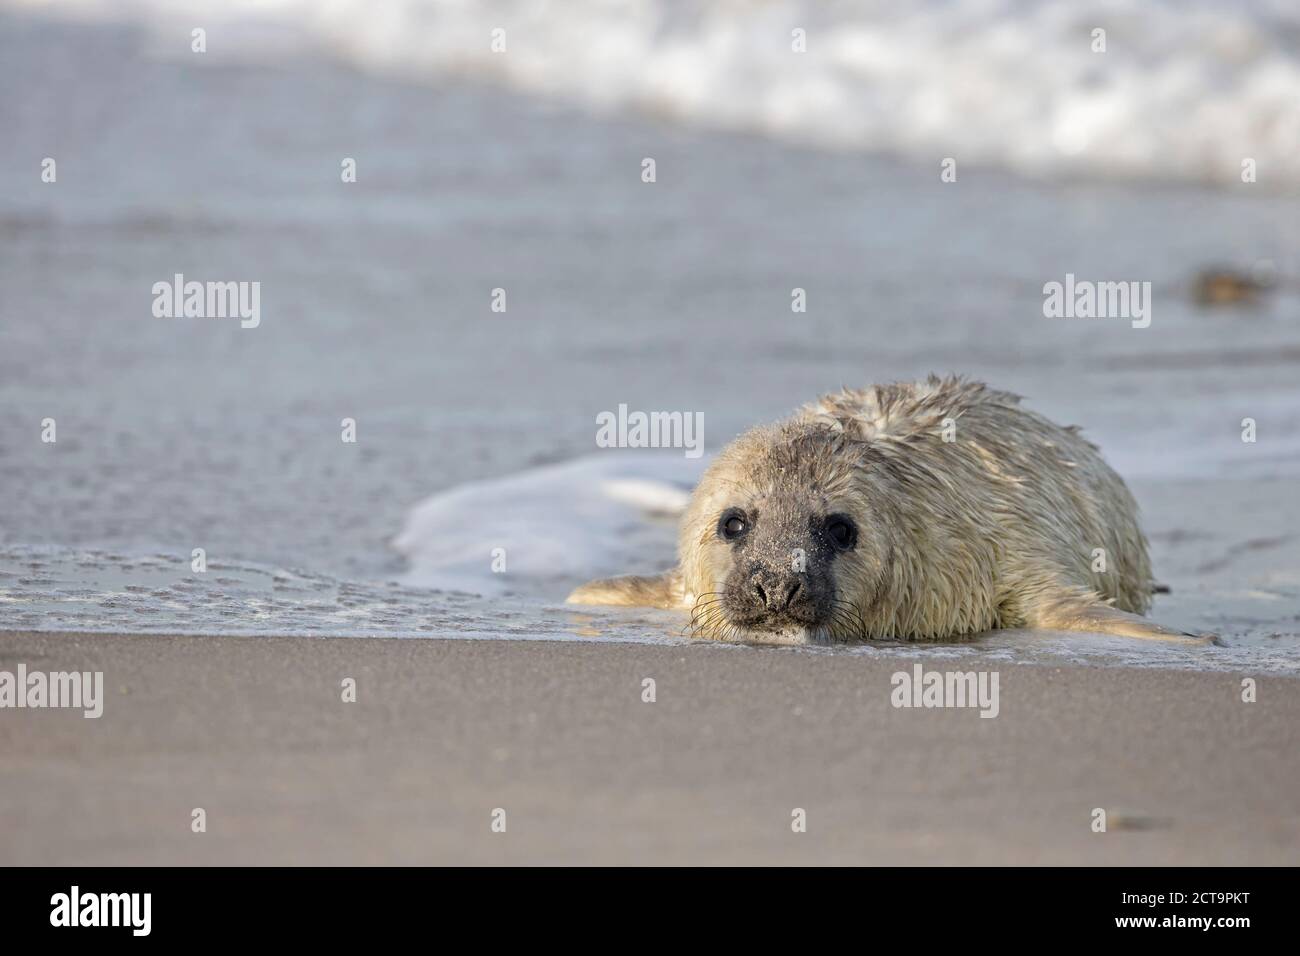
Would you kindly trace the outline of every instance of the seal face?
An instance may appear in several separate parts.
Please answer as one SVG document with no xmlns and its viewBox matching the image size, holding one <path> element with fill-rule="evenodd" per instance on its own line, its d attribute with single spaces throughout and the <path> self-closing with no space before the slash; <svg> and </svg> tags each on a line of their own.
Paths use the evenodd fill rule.
<svg viewBox="0 0 1300 956">
<path fill-rule="evenodd" d="M 720 600 L 727 619 L 746 629 L 780 631 L 802 628 L 819 629 L 832 623 L 838 601 L 832 565 L 841 552 L 851 550 L 856 542 L 856 526 L 850 516 L 839 514 L 821 515 L 794 496 L 782 501 L 769 499 L 766 507 L 728 508 L 720 518 L 718 537 L 731 548 L 731 570 L 726 576 Z"/>
<path fill-rule="evenodd" d="M 881 590 L 889 553 L 890 517 L 870 500 L 884 492 L 868 473 L 872 466 L 871 449 L 808 420 L 796 419 L 772 427 L 755 429 L 738 439 L 713 462 L 692 499 L 683 520 L 679 547 L 685 602 L 692 596 L 692 633 L 700 637 L 782 643 L 803 643 L 853 639 L 865 633 L 864 609 L 871 608 Z"/>
<path fill-rule="evenodd" d="M 692 500 L 682 526 L 681 554 L 696 584 L 692 626 L 697 636 L 803 643 L 851 636 L 861 631 L 857 583 L 866 568 L 879 561 L 868 515 L 853 488 L 853 473 L 863 462 L 839 441 L 828 442 L 822 429 L 805 423 L 789 423 L 774 430 L 756 430 L 741 438 L 711 466 Z M 717 514 L 709 535 L 704 534 L 710 515 Z"/>
<path fill-rule="evenodd" d="M 1019 407 L 1019 397 L 957 378 L 927 380 L 830 394 L 775 425 L 758 427 L 740 436 L 716 456 L 693 494 L 680 525 L 678 567 L 659 576 L 605 579 L 581 587 L 568 598 L 573 603 L 647 605 L 688 609 L 692 633 L 701 638 L 791 643 L 876 639 L 952 639 L 1002 626 L 1090 631 L 1166 640 L 1196 639 L 1143 620 L 1153 588 L 1145 538 L 1137 524 L 1136 504 L 1122 481 L 1075 428 L 1064 428 Z"/>
</svg>

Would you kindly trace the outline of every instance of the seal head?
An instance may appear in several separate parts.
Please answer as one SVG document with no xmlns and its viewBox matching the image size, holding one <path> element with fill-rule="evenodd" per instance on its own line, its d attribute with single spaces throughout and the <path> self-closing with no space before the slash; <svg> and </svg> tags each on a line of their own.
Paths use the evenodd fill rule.
<svg viewBox="0 0 1300 956">
<path fill-rule="evenodd" d="M 685 582 L 694 591 L 693 628 L 699 636 L 807 642 L 860 632 L 859 583 L 865 577 L 874 583 L 883 564 L 879 541 L 863 491 L 868 485 L 862 446 L 853 447 L 814 424 L 793 422 L 749 432 L 726 450 L 710 468 L 682 523 Z"/>
</svg>

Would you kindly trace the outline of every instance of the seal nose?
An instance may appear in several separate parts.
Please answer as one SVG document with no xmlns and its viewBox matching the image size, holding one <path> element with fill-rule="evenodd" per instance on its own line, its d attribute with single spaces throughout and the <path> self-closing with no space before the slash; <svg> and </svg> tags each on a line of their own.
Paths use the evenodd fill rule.
<svg viewBox="0 0 1300 956">
<path fill-rule="evenodd" d="M 779 612 L 789 607 L 802 589 L 802 583 L 798 578 L 791 575 L 782 576 L 760 572 L 753 578 L 753 587 L 755 595 L 763 607 L 770 612 Z"/>
</svg>

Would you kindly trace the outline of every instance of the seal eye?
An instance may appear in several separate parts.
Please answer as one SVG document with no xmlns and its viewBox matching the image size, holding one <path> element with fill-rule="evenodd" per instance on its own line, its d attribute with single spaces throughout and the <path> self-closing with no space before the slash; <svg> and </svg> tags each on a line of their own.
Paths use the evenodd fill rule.
<svg viewBox="0 0 1300 956">
<path fill-rule="evenodd" d="M 724 513 L 719 522 L 719 533 L 722 538 L 730 541 L 738 538 L 745 534 L 748 529 L 748 524 L 743 513 L 734 510 Z"/>
<path fill-rule="evenodd" d="M 833 515 L 827 519 L 826 531 L 835 547 L 840 550 L 849 550 L 855 546 L 857 538 L 857 527 L 851 519 L 843 515 Z"/>
</svg>

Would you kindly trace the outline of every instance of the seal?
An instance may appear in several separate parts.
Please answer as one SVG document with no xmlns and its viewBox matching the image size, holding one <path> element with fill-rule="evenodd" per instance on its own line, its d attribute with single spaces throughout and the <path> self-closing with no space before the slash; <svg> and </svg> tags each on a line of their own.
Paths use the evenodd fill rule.
<svg viewBox="0 0 1300 956">
<path fill-rule="evenodd" d="M 592 581 L 571 593 L 569 603 L 689 608 L 692 633 L 697 637 L 765 643 L 823 643 L 864 639 L 927 640 L 954 639 L 996 628 L 1027 627 L 1194 643 L 1212 640 L 1161 626 L 1143 618 L 1156 589 L 1135 502 L 1126 485 L 1074 426 L 1062 427 L 1020 406 L 1020 397 L 954 376 L 844 390 L 802 408 L 786 421 L 748 430 L 719 453 L 699 482 L 681 519 L 677 567 L 657 576 L 628 576 Z"/>
</svg>

